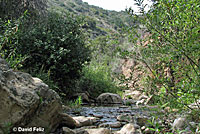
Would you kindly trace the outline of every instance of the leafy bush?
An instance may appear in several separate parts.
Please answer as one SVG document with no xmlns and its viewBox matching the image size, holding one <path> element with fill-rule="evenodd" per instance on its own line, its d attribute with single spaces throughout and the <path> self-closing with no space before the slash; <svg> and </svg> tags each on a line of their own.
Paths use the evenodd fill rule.
<svg viewBox="0 0 200 134">
<path fill-rule="evenodd" d="M 6 60 L 10 66 L 14 69 L 15 69 L 21 66 L 21 62 L 26 58 L 21 55 L 22 54 L 17 54 L 16 51 L 16 46 L 15 46 L 17 42 L 16 41 L 18 37 L 19 36 L 17 36 L 19 32 L 18 28 L 24 16 L 23 16 L 15 20 L 6 20 L 8 21 L 2 20 L 0 17 L 0 27 L 1 31 L 0 32 L 0 57 L 6 59 Z"/>
<path fill-rule="evenodd" d="M 75 80 L 80 77 L 80 73 L 85 62 L 89 60 L 90 53 L 88 48 L 86 47 L 84 38 L 85 38 L 81 30 L 81 24 L 83 23 L 83 19 L 79 17 L 75 17 L 69 14 L 65 14 L 61 15 L 57 13 L 53 12 L 49 12 L 48 17 L 42 19 L 37 23 L 31 26 L 23 25 L 27 23 L 26 18 L 23 22 L 18 28 L 18 32 L 15 39 L 11 39 L 10 44 L 3 49 L 10 51 L 13 47 L 17 56 L 19 54 L 26 57 L 23 63 L 22 69 L 26 69 L 29 73 L 33 72 L 38 74 L 41 68 L 42 68 L 44 72 L 49 74 L 51 80 L 58 84 L 59 88 L 61 89 L 63 93 L 67 94 L 72 91 L 74 83 Z M 9 55 L 8 54 L 4 56 L 6 59 Z"/>
<path fill-rule="evenodd" d="M 94 97 L 96 97 L 102 93 L 107 92 L 117 93 L 117 92 L 119 89 L 119 87 L 117 87 L 115 82 L 112 77 L 110 72 L 111 72 L 110 68 L 106 65 L 95 63 L 88 65 L 83 68 L 82 76 L 78 82 L 77 83 L 77 90 L 80 91 L 86 91 L 91 95 Z"/>
<path fill-rule="evenodd" d="M 132 14 L 134 10 L 129 10 L 129 12 L 134 18 L 138 25 L 135 25 L 133 30 L 130 31 L 130 35 L 131 39 L 135 44 L 135 55 L 137 59 L 144 63 L 148 69 L 151 75 L 147 75 L 144 82 L 147 88 L 148 87 L 147 91 L 153 93 L 158 97 L 158 101 L 163 104 L 168 103 L 170 106 L 182 108 L 184 107 L 191 108 L 187 105 L 199 99 L 200 95 L 200 63 L 199 65 L 200 53 L 199 38 L 200 34 L 199 19 L 200 15 L 199 0 L 194 0 L 172 1 L 164 0 L 156 1 L 149 12 L 147 13 L 144 12 L 145 4 L 144 6 L 141 0 L 135 0 L 140 8 L 140 14 Z"/>
</svg>

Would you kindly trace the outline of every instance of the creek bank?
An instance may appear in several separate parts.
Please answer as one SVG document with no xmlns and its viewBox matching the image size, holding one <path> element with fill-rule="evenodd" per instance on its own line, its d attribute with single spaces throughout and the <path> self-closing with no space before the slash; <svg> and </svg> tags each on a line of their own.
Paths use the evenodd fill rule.
<svg viewBox="0 0 200 134">
<path fill-rule="evenodd" d="M 109 107 L 104 106 L 96 107 L 84 107 L 73 109 L 66 106 L 62 105 L 61 100 L 59 96 L 56 92 L 52 90 L 44 83 L 40 79 L 32 77 L 32 76 L 26 73 L 13 71 L 14 70 L 10 69 L 6 61 L 0 58 L 0 128 L 0 134 L 8 133 L 8 124 L 11 124 L 10 128 L 19 126 L 24 127 L 44 127 L 45 133 L 58 134 L 62 133 L 69 134 L 130 134 L 153 133 L 149 128 L 157 123 L 161 126 L 164 124 L 168 124 L 169 128 L 173 128 L 173 131 L 180 130 L 186 130 L 187 133 L 191 133 L 192 128 L 199 134 L 199 127 L 197 123 L 179 115 L 175 117 L 168 112 L 171 108 L 159 111 L 165 115 L 165 118 L 162 118 L 154 120 L 153 125 L 148 123 L 148 121 L 152 121 L 154 119 L 154 115 L 161 117 L 153 109 L 158 107 L 147 106 L 141 106 L 141 103 L 136 104 L 134 100 L 127 100 L 130 101 L 125 103 L 118 95 L 107 93 L 103 93 L 108 98 L 103 97 L 99 97 L 100 104 L 104 104 L 115 103 L 121 105 Z M 123 106 L 127 103 L 130 103 L 130 106 Z M 140 97 L 140 99 L 144 99 L 146 97 Z M 105 101 L 106 103 L 102 102 Z"/>
<path fill-rule="evenodd" d="M 136 105 L 132 106 L 126 106 L 120 105 L 122 106 L 112 106 L 86 107 L 82 107 L 74 109 L 68 110 L 67 113 L 75 120 L 79 119 L 81 125 L 74 129 L 75 134 L 97 134 L 99 133 L 95 133 L 99 128 L 100 134 L 108 134 L 106 133 L 113 134 L 147 134 L 156 133 L 149 128 L 155 128 L 157 125 L 159 133 L 164 133 L 168 132 L 177 133 L 177 131 L 183 131 L 183 134 L 192 134 L 194 129 L 198 134 L 199 132 L 198 123 L 191 120 L 191 119 L 183 117 L 174 109 L 170 112 L 165 109 L 160 109 L 156 106 L 143 106 L 137 107 Z M 86 121 L 85 125 L 82 124 L 83 119 L 85 123 Z M 188 113 L 182 113 L 184 115 Z M 105 129 L 105 132 L 102 130 Z M 92 131 L 85 131 L 90 130 Z"/>
</svg>

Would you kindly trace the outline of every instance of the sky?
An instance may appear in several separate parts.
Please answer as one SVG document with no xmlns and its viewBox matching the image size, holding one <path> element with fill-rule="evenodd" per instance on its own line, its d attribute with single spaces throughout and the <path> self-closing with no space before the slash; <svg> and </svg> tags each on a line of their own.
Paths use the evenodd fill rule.
<svg viewBox="0 0 200 134">
<path fill-rule="evenodd" d="M 134 0 L 84 0 L 82 1 L 89 3 L 87 4 L 98 6 L 108 10 L 112 10 L 119 11 L 123 10 L 123 11 L 127 8 L 131 7 L 135 10 L 137 11 L 137 6 L 134 5 Z M 144 0 L 146 4 L 150 4 L 151 3 L 147 0 Z"/>
</svg>

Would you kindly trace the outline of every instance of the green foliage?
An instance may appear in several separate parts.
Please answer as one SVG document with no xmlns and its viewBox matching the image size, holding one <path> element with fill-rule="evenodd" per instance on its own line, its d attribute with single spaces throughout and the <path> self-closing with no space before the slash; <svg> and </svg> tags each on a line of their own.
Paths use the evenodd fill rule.
<svg viewBox="0 0 200 134">
<path fill-rule="evenodd" d="M 81 106 L 82 102 L 82 99 L 80 95 L 76 100 L 75 102 L 75 106 Z"/>
<path fill-rule="evenodd" d="M 82 98 L 80 95 L 75 101 L 69 100 L 65 102 L 67 106 L 74 108 L 78 108 L 81 107 L 82 103 Z M 79 109 L 73 109 L 77 111 L 75 112 L 80 112 Z"/>
<path fill-rule="evenodd" d="M 64 94 L 67 94 L 73 90 L 71 90 L 75 82 L 74 81 L 80 77 L 80 73 L 85 62 L 89 61 L 89 57 L 90 53 L 88 48 L 86 47 L 84 34 L 82 33 L 81 26 L 83 19 L 79 17 L 75 17 L 69 14 L 65 14 L 61 15 L 53 12 L 49 12 L 48 17 L 43 18 L 37 23 L 31 26 L 24 25 L 30 20 L 24 19 L 20 24 L 22 25 L 17 25 L 17 32 L 14 37 L 12 33 L 9 33 L 9 28 L 8 30 L 4 30 L 2 42 L 6 41 L 6 46 L 5 43 L 1 43 L 1 49 L 5 52 L 3 56 L 6 59 L 10 59 L 10 52 L 13 56 L 17 55 L 25 58 L 21 64 L 21 69 L 24 69 L 30 73 L 41 75 L 48 74 L 47 82 L 51 82 L 52 81 L 57 84 Z M 43 74 L 40 73 L 41 68 L 43 70 Z M 11 31 L 13 28 L 11 26 Z M 9 40 L 7 39 L 9 36 Z M 14 58 L 15 60 L 18 58 Z M 51 81 L 48 80 L 50 78 Z"/>
<path fill-rule="evenodd" d="M 0 17 L 0 30 L 1 28 L 0 35 L 0 56 L 5 59 L 12 68 L 15 69 L 22 66 L 21 62 L 22 63 L 25 59 L 25 56 L 20 55 L 22 54 L 17 54 L 15 45 L 17 44 L 17 41 L 16 41 L 18 37 L 17 35 L 19 32 L 18 28 L 21 23 L 22 20 L 24 16 L 23 16 L 16 20 L 11 20 L 3 21 Z"/>
<path fill-rule="evenodd" d="M 120 88 L 116 86 L 116 84 L 113 79 L 111 75 L 111 71 L 107 65 L 106 65 L 95 63 L 91 64 L 90 65 L 83 68 L 82 76 L 78 82 L 77 83 L 77 90 L 81 91 L 85 91 L 90 92 L 88 93 L 94 97 L 96 97 L 102 93 L 107 92 L 117 93 L 117 92 L 119 89 Z"/>
<path fill-rule="evenodd" d="M 119 40 L 118 35 L 114 35 L 112 36 L 99 36 L 95 39 L 93 40 L 89 40 L 89 42 L 88 46 L 90 49 L 92 53 L 92 58 L 89 66 L 86 66 L 83 70 L 82 76 L 80 80 L 77 85 L 78 85 L 79 92 L 80 91 L 88 91 L 92 96 L 96 97 L 102 93 L 106 92 L 110 92 L 122 94 L 120 91 L 120 87 L 118 87 L 118 84 L 114 78 L 113 71 L 115 68 L 117 62 L 118 64 L 118 56 L 117 51 L 116 51 L 119 44 Z"/>
<path fill-rule="evenodd" d="M 43 67 L 39 70 L 29 70 L 31 71 L 30 74 L 34 77 L 36 77 L 40 79 L 46 84 L 50 87 L 49 88 L 54 90 L 58 92 L 62 92 L 61 91 L 59 88 L 58 83 L 57 83 L 51 79 L 50 74 L 51 74 L 50 70 L 46 72 L 43 68 Z M 24 71 L 27 72 L 26 68 Z"/>
<path fill-rule="evenodd" d="M 181 108 L 185 107 L 189 108 L 188 104 L 192 103 L 199 99 L 200 95 L 200 66 L 199 62 L 200 56 L 200 43 L 199 45 L 200 27 L 199 21 L 200 15 L 199 0 L 194 0 L 172 1 L 164 0 L 156 1 L 149 12 L 145 13 L 144 11 L 145 5 L 143 5 L 141 0 L 135 0 L 137 4 L 140 8 L 140 14 L 134 14 L 130 8 L 129 12 L 134 19 L 136 24 L 132 30 L 130 32 L 130 36 L 131 40 L 135 43 L 135 55 L 137 59 L 144 63 L 153 76 L 148 75 L 144 80 L 145 86 L 148 87 L 148 92 L 152 93 L 158 97 L 160 101 L 160 103 L 164 104 L 169 101 L 169 105 Z M 146 42 L 146 45 L 143 43 Z"/>
<path fill-rule="evenodd" d="M 57 12 L 62 11 L 67 11 L 72 12 L 76 15 L 82 15 L 87 19 L 89 18 L 87 27 L 84 27 L 87 31 L 92 30 L 92 32 L 90 35 L 91 37 L 95 37 L 99 35 L 108 35 L 113 33 L 118 33 L 117 29 L 118 30 L 119 30 L 124 26 L 131 26 L 128 24 L 132 24 L 130 20 L 131 20 L 125 12 L 108 11 L 96 6 L 90 5 L 86 2 L 75 0 L 51 0 L 47 2 L 51 5 L 49 6 L 50 10 L 51 8 L 55 8 Z M 104 31 L 101 30 L 104 29 L 111 29 L 110 32 Z M 94 28 L 97 26 L 103 28 L 99 30 L 99 28 Z"/>
<path fill-rule="evenodd" d="M 66 91 L 65 89 L 70 87 L 74 82 L 80 75 L 81 70 L 85 62 L 89 60 L 89 52 L 84 42 L 84 37 L 80 29 L 80 25 L 82 22 L 81 18 L 75 18 L 68 14 L 64 15 L 60 15 L 55 13 L 50 13 L 48 18 L 37 24 L 29 31 L 23 31 L 22 35 L 20 35 L 21 39 L 19 40 L 23 43 L 18 47 L 20 53 L 24 54 L 24 55 L 28 53 L 30 57 L 26 62 L 24 66 L 25 68 L 29 68 L 31 70 L 39 70 L 42 66 L 46 73 L 49 71 L 50 73 L 50 77 L 54 82 L 58 83 L 58 87 L 62 87 L 62 92 L 66 94 L 71 91 Z"/>
</svg>

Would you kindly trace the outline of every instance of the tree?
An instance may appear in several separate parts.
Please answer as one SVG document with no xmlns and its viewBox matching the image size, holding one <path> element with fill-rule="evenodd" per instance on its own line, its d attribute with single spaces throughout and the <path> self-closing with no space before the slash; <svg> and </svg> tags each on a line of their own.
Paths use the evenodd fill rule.
<svg viewBox="0 0 200 134">
<path fill-rule="evenodd" d="M 26 24 L 27 19 L 23 19 L 18 27 L 18 31 L 14 37 L 10 38 L 5 47 L 3 48 L 5 52 L 3 58 L 8 58 L 12 52 L 23 57 L 25 57 L 22 63 L 19 64 L 23 65 L 18 69 L 22 69 L 27 72 L 33 74 L 38 74 L 41 70 L 45 73 L 48 74 L 51 80 L 58 84 L 61 93 L 66 94 L 74 90 L 73 86 L 75 82 L 80 76 L 81 71 L 85 63 L 85 62 L 89 61 L 90 57 L 90 52 L 86 45 L 85 41 L 85 37 L 81 29 L 81 25 L 83 25 L 83 18 L 74 16 L 67 13 L 65 14 L 60 14 L 53 12 L 49 12 L 47 17 L 42 18 L 42 19 L 28 28 L 24 27 L 24 23 Z"/>
<path fill-rule="evenodd" d="M 132 9 L 128 10 L 130 14 L 138 24 L 130 32 L 131 36 L 131 40 L 135 43 L 135 50 L 134 55 L 147 66 L 153 77 L 149 75 L 145 78 L 146 80 L 146 85 L 151 88 L 151 93 L 154 92 L 155 96 L 158 95 L 159 102 L 163 103 L 167 103 L 175 107 L 185 107 L 190 108 L 188 105 L 191 103 L 196 101 L 200 96 L 200 67 L 199 63 L 200 55 L 200 38 L 200 20 L 199 22 L 200 15 L 199 0 L 184 0 L 180 1 L 172 0 L 173 1 L 164 0 L 156 1 L 150 10 L 146 14 L 144 9 L 143 0 L 135 0 L 137 4 L 140 8 L 140 14 L 134 14 Z"/>
</svg>

